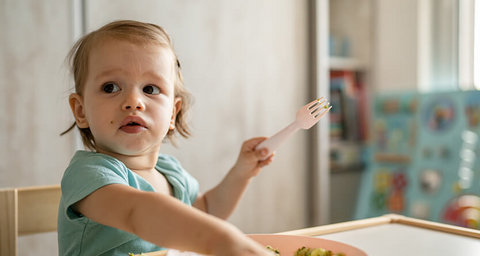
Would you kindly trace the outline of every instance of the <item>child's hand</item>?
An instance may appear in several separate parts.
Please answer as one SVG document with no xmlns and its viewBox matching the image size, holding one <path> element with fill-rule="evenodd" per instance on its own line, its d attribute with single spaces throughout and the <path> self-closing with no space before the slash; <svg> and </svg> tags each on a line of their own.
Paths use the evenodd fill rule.
<svg viewBox="0 0 480 256">
<path fill-rule="evenodd" d="M 264 160 L 260 160 L 265 158 L 268 150 L 264 149 L 255 151 L 257 145 L 266 139 L 266 137 L 259 137 L 245 141 L 242 145 L 239 156 L 235 164 L 223 180 L 215 187 L 204 194 L 205 195 L 199 194 L 193 206 L 208 213 L 225 220 L 230 216 L 236 206 L 249 183 L 252 177 L 257 175 L 260 172 L 261 168 L 269 164 L 273 161 L 273 154 Z"/>
<path fill-rule="evenodd" d="M 273 162 L 274 153 L 266 159 L 262 161 L 261 159 L 265 157 L 266 154 L 268 154 L 268 149 L 255 150 L 256 146 L 266 139 L 268 137 L 256 137 L 258 138 L 253 138 L 244 142 L 242 145 L 240 153 L 236 163 L 233 169 L 238 175 L 245 176 L 249 178 L 255 176 L 260 172 L 261 168 Z"/>
<path fill-rule="evenodd" d="M 229 250 L 223 251 L 219 253 L 214 253 L 215 256 L 223 256 L 227 255 L 236 256 L 274 256 L 275 254 L 261 245 L 256 243 L 255 241 L 251 241 L 246 243 L 241 242 L 238 244 L 241 244 L 233 247 L 234 248 L 229 248 Z"/>
<path fill-rule="evenodd" d="M 264 246 L 258 243 L 252 239 L 242 233 L 237 228 L 232 226 L 234 231 L 226 234 L 214 245 L 213 256 L 223 256 L 227 255 L 234 256 L 274 256 L 275 254 Z"/>
</svg>

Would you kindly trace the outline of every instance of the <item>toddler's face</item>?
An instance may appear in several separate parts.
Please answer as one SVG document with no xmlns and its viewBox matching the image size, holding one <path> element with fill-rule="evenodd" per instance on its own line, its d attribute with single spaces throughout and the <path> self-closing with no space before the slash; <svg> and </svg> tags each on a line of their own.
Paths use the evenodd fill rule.
<svg viewBox="0 0 480 256">
<path fill-rule="evenodd" d="M 152 44 L 142 45 L 135 45 L 126 41 L 109 39 L 93 49 L 89 55 L 88 71 L 89 70 L 83 95 L 79 100 L 82 101 L 85 121 L 82 128 L 89 127 L 95 139 L 96 147 L 98 152 L 128 155 L 134 155 L 158 151 L 165 136 L 169 129 L 173 129 L 176 114 L 181 105 L 180 99 L 174 98 L 174 80 L 173 57 L 169 49 Z"/>
</svg>

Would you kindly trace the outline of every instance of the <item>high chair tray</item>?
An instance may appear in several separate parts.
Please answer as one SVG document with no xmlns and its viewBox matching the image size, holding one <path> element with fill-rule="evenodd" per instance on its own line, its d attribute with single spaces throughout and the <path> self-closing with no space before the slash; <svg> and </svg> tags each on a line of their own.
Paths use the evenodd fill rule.
<svg viewBox="0 0 480 256">
<path fill-rule="evenodd" d="M 364 252 L 369 256 L 377 256 L 432 255 L 449 255 L 464 256 L 477 255 L 480 250 L 480 230 L 472 229 L 417 219 L 394 214 L 390 214 L 378 217 L 322 226 L 303 229 L 284 232 L 277 234 L 307 236 L 337 241 L 356 248 Z M 158 252 L 146 253 L 147 256 L 165 256 L 166 251 Z M 282 256 L 294 256 L 287 254 L 282 254 Z"/>
</svg>

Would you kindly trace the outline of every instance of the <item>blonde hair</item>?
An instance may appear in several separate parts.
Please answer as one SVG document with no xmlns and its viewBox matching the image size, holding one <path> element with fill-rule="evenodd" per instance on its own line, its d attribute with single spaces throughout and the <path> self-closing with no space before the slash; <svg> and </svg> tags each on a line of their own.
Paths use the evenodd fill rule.
<svg viewBox="0 0 480 256">
<path fill-rule="evenodd" d="M 172 45 L 170 37 L 164 29 L 158 25 L 130 20 L 119 20 L 107 24 L 97 30 L 85 35 L 76 42 L 67 56 L 71 72 L 73 76 L 75 84 L 75 92 L 80 95 L 83 93 L 86 79 L 88 74 L 88 66 L 89 54 L 94 47 L 106 39 L 116 39 L 125 40 L 137 44 L 155 44 L 166 47 L 171 50 L 174 60 L 175 81 L 174 82 L 174 93 L 175 97 L 180 97 L 182 106 L 177 115 L 175 121 L 175 125 L 176 129 L 168 131 L 167 138 L 175 145 L 174 136 L 177 130 L 185 139 L 191 135 L 185 116 L 192 104 L 192 96 L 184 86 L 180 63 Z M 79 128 L 76 123 L 60 135 L 64 135 L 77 126 L 80 132 L 84 146 L 92 150 L 96 149 L 95 144 L 95 140 L 89 128 Z"/>
</svg>

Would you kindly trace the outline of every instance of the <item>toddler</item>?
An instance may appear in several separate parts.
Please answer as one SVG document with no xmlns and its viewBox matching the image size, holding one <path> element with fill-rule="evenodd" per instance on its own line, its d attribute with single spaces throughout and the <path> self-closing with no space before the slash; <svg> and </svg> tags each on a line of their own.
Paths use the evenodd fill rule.
<svg viewBox="0 0 480 256">
<path fill-rule="evenodd" d="M 191 135 L 184 116 L 190 105 L 190 96 L 183 84 L 179 61 L 167 33 L 158 25 L 127 20 L 110 23 L 82 37 L 73 47 L 69 55 L 76 91 L 68 99 L 76 122 L 65 133 L 77 127 L 80 131 L 84 145 L 90 151 L 77 151 L 66 169 L 61 182 L 62 193 L 58 217 L 59 255 L 125 255 L 156 251 L 168 248 L 198 252 L 202 254 L 227 256 L 244 255 L 270 255 L 269 251 L 249 238 L 232 225 L 225 221 L 233 211 L 249 182 L 262 168 L 273 161 L 273 155 L 262 161 L 268 150 L 255 150 L 256 146 L 266 138 L 254 138 L 244 142 L 236 163 L 219 185 L 203 194 L 199 193 L 198 183 L 180 164 L 174 157 L 158 153 L 165 138 L 172 139 L 176 132 L 185 137 Z"/>
</svg>

